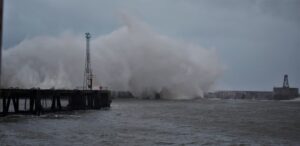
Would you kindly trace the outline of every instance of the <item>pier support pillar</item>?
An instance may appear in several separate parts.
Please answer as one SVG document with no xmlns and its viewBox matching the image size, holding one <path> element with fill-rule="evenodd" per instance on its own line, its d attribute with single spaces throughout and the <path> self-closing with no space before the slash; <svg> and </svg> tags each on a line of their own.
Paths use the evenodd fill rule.
<svg viewBox="0 0 300 146">
<path fill-rule="evenodd" d="M 6 105 L 6 98 L 7 97 L 3 96 L 2 103 L 2 111 L 5 116 L 6 112 L 5 114 Z"/>
<path fill-rule="evenodd" d="M 17 114 L 19 111 L 19 97 L 15 97 L 12 99 L 14 107 L 14 110 Z"/>
<path fill-rule="evenodd" d="M 61 104 L 60 98 L 61 100 L 60 96 L 56 95 L 55 94 L 52 98 L 52 101 L 51 110 L 56 111 L 57 110 L 61 110 L 62 109 Z"/>
<path fill-rule="evenodd" d="M 30 112 L 33 113 L 34 111 L 34 107 L 35 101 L 34 97 L 30 96 Z"/>
<path fill-rule="evenodd" d="M 41 104 L 41 100 L 40 96 L 37 96 L 36 94 L 35 99 L 35 113 L 38 115 L 40 115 L 43 110 L 43 108 Z"/>
<path fill-rule="evenodd" d="M 5 113 L 6 115 L 9 111 L 10 104 L 11 98 L 9 96 L 5 104 L 4 114 Z"/>
</svg>

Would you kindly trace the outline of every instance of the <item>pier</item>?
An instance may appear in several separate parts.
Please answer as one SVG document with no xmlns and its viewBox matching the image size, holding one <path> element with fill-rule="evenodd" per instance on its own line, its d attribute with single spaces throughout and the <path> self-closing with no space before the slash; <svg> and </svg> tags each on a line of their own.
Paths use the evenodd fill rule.
<svg viewBox="0 0 300 146">
<path fill-rule="evenodd" d="M 38 115 L 51 112 L 65 111 L 76 110 L 81 110 L 96 109 L 109 108 L 111 103 L 110 94 L 110 90 L 68 90 L 46 89 L 0 89 L 0 104 L 1 102 L 0 109 L 0 116 L 4 116 L 12 114 L 29 114 Z"/>
</svg>

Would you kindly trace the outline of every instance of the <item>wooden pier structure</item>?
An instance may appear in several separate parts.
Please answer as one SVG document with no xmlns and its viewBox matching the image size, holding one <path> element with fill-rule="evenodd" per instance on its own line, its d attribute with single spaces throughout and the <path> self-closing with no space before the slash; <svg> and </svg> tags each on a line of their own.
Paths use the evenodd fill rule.
<svg viewBox="0 0 300 146">
<path fill-rule="evenodd" d="M 11 114 L 30 114 L 39 115 L 45 113 L 61 111 L 76 110 L 98 109 L 105 108 L 109 108 L 111 103 L 110 94 L 110 90 L 67 90 L 45 89 L 0 89 L 0 104 L 1 102 L 0 109 L 0 116 L 5 116 Z"/>
</svg>

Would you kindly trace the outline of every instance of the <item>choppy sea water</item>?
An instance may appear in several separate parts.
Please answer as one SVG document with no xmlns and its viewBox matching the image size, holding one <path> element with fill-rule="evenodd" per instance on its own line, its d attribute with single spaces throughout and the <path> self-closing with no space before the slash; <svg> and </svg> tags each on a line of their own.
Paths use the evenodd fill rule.
<svg viewBox="0 0 300 146">
<path fill-rule="evenodd" d="M 25 116 L 17 115 L 5 117 L 0 117 L 0 145 L 24 146 L 29 145 L 50 145 L 48 146 L 70 145 L 74 146 L 79 145 L 109 145 L 113 146 L 118 145 L 181 145 L 296 145 L 300 145 L 300 101 L 272 101 L 238 100 L 209 100 L 205 99 L 195 100 L 142 100 L 130 99 L 128 100 L 113 100 L 111 110 L 95 110 L 43 115 L 39 117 L 35 116 Z"/>
</svg>

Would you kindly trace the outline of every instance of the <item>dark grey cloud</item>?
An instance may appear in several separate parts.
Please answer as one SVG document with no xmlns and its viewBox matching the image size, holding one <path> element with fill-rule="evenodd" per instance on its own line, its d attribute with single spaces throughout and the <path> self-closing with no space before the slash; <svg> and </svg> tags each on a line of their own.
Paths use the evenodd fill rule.
<svg viewBox="0 0 300 146">
<path fill-rule="evenodd" d="M 295 86 L 300 86 L 300 67 L 299 63 L 300 45 L 300 0 L 199 0 L 138 0 L 134 1 L 130 0 L 111 0 L 107 1 L 91 0 L 81 1 L 83 0 L 28 0 L 24 1 L 18 0 L 5 0 L 4 48 L 10 48 L 14 46 L 24 39 L 42 35 L 58 35 L 65 31 L 69 31 L 79 34 L 89 31 L 96 35 L 104 35 L 116 29 L 121 25 L 118 16 L 119 11 L 127 11 L 143 20 L 155 30 L 164 34 L 187 41 L 191 41 L 208 48 L 213 47 L 218 51 L 222 61 L 227 67 L 222 78 L 218 84 L 218 88 L 260 90 L 270 90 L 275 85 L 280 86 L 282 81 L 283 74 L 290 74 L 290 83 Z"/>
</svg>

